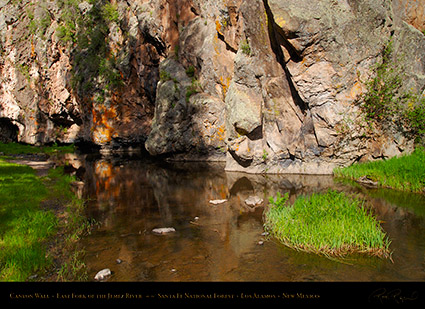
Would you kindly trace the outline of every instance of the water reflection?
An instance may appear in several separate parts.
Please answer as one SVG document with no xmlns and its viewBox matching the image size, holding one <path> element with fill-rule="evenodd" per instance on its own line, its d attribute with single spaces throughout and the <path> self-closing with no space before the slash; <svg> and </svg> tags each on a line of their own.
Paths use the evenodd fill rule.
<svg viewBox="0 0 425 309">
<path fill-rule="evenodd" d="M 169 164 L 132 160 L 104 159 L 85 162 L 85 193 L 90 199 L 87 211 L 89 216 L 101 223 L 100 227 L 81 242 L 87 252 L 85 261 L 88 266 L 90 279 L 102 268 L 110 268 L 113 274 L 108 281 L 376 281 L 425 280 L 424 253 L 424 217 L 416 215 L 409 207 L 400 207 L 377 195 L 379 190 L 372 191 L 336 181 L 331 176 L 301 176 L 253 175 L 241 173 L 225 173 L 221 164 Z M 384 226 L 393 241 L 394 262 L 368 257 L 350 257 L 343 263 L 288 249 L 263 235 L 263 212 L 269 197 L 279 193 L 290 192 L 290 201 L 294 200 L 298 195 L 326 190 L 330 188 L 364 194 L 372 201 L 380 219 L 385 221 Z M 153 228 L 172 227 L 177 231 L 164 235 L 152 234 Z M 263 200 L 262 204 L 251 206 L 244 201 L 251 196 L 256 196 Z M 227 199 L 223 204 L 212 205 L 210 200 Z M 425 202 L 420 199 L 414 205 L 423 210 Z"/>
</svg>

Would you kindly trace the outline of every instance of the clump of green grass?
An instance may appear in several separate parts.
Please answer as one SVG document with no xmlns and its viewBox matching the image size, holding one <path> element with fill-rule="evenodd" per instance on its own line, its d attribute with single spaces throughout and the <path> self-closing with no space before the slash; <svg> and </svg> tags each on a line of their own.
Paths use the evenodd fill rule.
<svg viewBox="0 0 425 309">
<path fill-rule="evenodd" d="M 265 213 L 265 229 L 272 235 L 288 247 L 298 250 L 320 254 L 330 257 L 341 257 L 353 253 L 364 253 L 381 257 L 390 257 L 389 247 L 390 243 L 385 233 L 377 220 L 365 206 L 363 201 L 335 191 L 330 190 L 324 193 L 298 197 L 292 205 L 288 205 L 288 194 L 269 199 L 270 207 Z"/>
<path fill-rule="evenodd" d="M 412 154 L 395 157 L 385 160 L 380 160 L 354 164 L 344 168 L 338 168 L 334 170 L 334 176 L 357 180 L 362 177 L 366 177 L 377 182 L 379 186 L 401 190 L 415 192 L 425 192 L 425 149 L 419 146 Z"/>
</svg>

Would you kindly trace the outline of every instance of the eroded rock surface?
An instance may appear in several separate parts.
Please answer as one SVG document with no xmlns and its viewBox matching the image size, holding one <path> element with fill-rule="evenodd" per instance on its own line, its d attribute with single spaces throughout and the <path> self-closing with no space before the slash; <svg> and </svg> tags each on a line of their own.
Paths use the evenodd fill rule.
<svg viewBox="0 0 425 309">
<path fill-rule="evenodd" d="M 370 128 L 365 122 L 358 103 L 374 65 L 380 61 L 385 47 L 392 40 L 395 55 L 401 58 L 404 71 L 403 86 L 420 94 L 425 90 L 425 68 L 424 1 L 395 0 L 323 1 L 293 0 L 237 0 L 215 1 L 192 0 L 172 1 L 161 0 L 111 1 L 13 1 L 1 0 L 0 5 L 0 69 L 2 76 L 0 91 L 0 131 L 2 140 L 15 140 L 32 144 L 54 142 L 89 142 L 106 149 L 120 148 L 127 145 L 137 145 L 153 155 L 175 160 L 207 160 L 226 161 L 226 170 L 256 173 L 293 173 L 330 174 L 334 167 L 347 165 L 357 161 L 393 156 L 412 149 L 413 143 L 400 128 Z"/>
</svg>

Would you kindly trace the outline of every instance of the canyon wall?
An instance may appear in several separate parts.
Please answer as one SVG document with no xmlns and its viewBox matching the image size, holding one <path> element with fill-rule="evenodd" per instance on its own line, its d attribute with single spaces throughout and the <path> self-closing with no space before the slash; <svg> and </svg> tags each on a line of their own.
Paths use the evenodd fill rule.
<svg viewBox="0 0 425 309">
<path fill-rule="evenodd" d="M 413 149 L 413 140 L 401 127 L 366 123 L 359 101 L 366 90 L 366 81 L 372 77 L 374 65 L 382 61 L 383 52 L 391 40 L 393 48 L 393 60 L 403 64 L 403 88 L 423 96 L 425 85 L 425 47 L 424 0 L 346 0 L 342 1 L 278 0 L 232 0 L 214 1 L 192 0 L 150 0 L 122 1 L 89 0 L 25 1 L 0 0 L 0 68 L 2 79 L 0 86 L 0 137 L 4 142 L 13 140 L 32 144 L 53 142 L 94 144 L 106 151 L 114 151 L 130 146 L 145 149 L 152 155 L 171 160 L 203 160 L 226 161 L 226 170 L 256 173 L 289 173 L 330 174 L 335 167 L 348 165 L 354 162 L 394 156 Z"/>
</svg>

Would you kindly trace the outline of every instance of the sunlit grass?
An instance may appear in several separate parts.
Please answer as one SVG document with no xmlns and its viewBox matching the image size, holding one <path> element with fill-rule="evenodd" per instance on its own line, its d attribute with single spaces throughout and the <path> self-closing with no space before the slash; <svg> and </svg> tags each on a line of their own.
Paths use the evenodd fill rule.
<svg viewBox="0 0 425 309">
<path fill-rule="evenodd" d="M 301 196 L 296 199 L 293 205 L 288 205 L 288 195 L 282 196 L 278 195 L 275 199 L 270 198 L 270 207 L 265 213 L 265 229 L 285 245 L 294 249 L 334 257 L 340 257 L 352 253 L 365 253 L 382 257 L 390 257 L 389 247 L 390 243 L 385 233 L 376 219 L 365 206 L 363 201 L 331 190 L 327 192 L 308 196 Z"/>
<path fill-rule="evenodd" d="M 26 144 L 16 143 L 4 143 L 0 142 L 0 153 L 11 155 L 22 154 L 38 154 L 43 153 L 47 154 L 62 153 L 71 153 L 75 151 L 75 147 L 73 144 L 69 145 L 60 146 L 56 145 L 46 146 L 35 146 Z"/>
<path fill-rule="evenodd" d="M 354 164 L 348 167 L 335 169 L 333 174 L 338 177 L 342 177 L 356 180 L 362 177 L 366 177 L 377 182 L 379 186 L 414 192 L 425 192 L 425 152 L 424 148 L 418 148 L 411 154 L 398 157 L 394 157 L 387 160 L 380 160 Z"/>
<path fill-rule="evenodd" d="M 34 171 L 29 167 L 6 162 L 0 159 L 0 281 L 23 281 L 32 273 L 45 266 L 48 262 L 46 258 L 46 251 L 42 243 L 55 232 L 56 218 L 52 212 L 40 209 L 40 203 L 47 197 L 48 193 L 42 181 L 36 176 Z"/>
<path fill-rule="evenodd" d="M 31 154 L 38 153 L 55 154 L 71 152 L 74 146 L 67 146 L 37 147 L 12 143 L 8 144 L 0 144 L 0 151 L 4 157 L 0 156 L 0 281 L 26 281 L 33 275 L 53 267 L 59 267 L 59 273 L 55 280 L 83 279 L 84 275 L 81 271 L 84 265 L 74 260 L 77 252 L 73 252 L 73 245 L 80 235 L 91 227 L 84 218 L 84 202 L 76 197 L 70 187 L 71 182 L 75 180 L 73 176 L 65 175 L 63 168 L 51 169 L 47 177 L 37 177 L 34 170 L 27 166 L 5 161 L 8 156 L 16 154 Z M 41 206 L 48 201 L 63 208 L 58 214 Z M 52 253 L 60 257 L 64 265 L 52 265 Z M 56 238 L 54 245 L 53 240 L 58 233 L 62 233 L 67 236 Z M 56 249 L 52 252 L 46 247 L 53 244 Z M 68 264 L 72 265 L 72 269 L 68 270 Z M 69 257 L 71 264 L 66 261 Z"/>
</svg>

